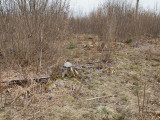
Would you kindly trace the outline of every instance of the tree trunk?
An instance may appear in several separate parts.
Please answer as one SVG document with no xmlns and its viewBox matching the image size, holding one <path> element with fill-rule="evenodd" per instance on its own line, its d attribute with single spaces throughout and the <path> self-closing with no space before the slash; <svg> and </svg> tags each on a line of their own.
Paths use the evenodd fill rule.
<svg viewBox="0 0 160 120">
<path fill-rule="evenodd" d="M 137 0 L 136 7 L 136 18 L 138 14 L 139 3 L 139 0 Z"/>
</svg>

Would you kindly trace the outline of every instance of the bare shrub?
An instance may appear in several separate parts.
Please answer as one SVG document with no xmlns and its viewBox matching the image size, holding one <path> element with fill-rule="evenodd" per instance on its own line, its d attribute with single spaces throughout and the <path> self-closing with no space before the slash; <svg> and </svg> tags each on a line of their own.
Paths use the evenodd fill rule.
<svg viewBox="0 0 160 120">
<path fill-rule="evenodd" d="M 0 16 L 0 40 L 1 38 L 0 45 L 1 51 L 0 51 L 3 56 L 3 64 L 8 65 L 19 65 L 23 67 L 30 65 L 34 65 L 38 68 L 42 68 L 44 61 L 46 64 L 49 59 L 51 61 L 57 57 L 59 57 L 56 55 L 60 53 L 57 51 L 61 49 L 57 48 L 62 45 L 57 46 L 57 42 L 61 42 L 62 44 L 62 40 L 66 39 L 68 35 L 67 31 L 68 25 L 68 14 L 69 10 L 68 1 L 58 0 L 51 0 L 53 1 L 45 0 L 13 0 L 15 1 L 2 0 L 1 2 L 0 9 L 1 7 Z"/>
<path fill-rule="evenodd" d="M 70 20 L 72 24 L 70 28 L 74 28 L 73 32 L 80 33 L 84 33 L 95 34 L 99 35 L 100 38 L 106 42 L 109 41 L 122 40 L 122 39 L 126 40 L 127 38 L 134 37 L 140 37 L 145 35 L 154 37 L 157 36 L 160 30 L 159 24 L 160 18 L 159 14 L 156 11 L 152 10 L 146 10 L 141 7 L 141 6 L 138 8 L 139 5 L 135 6 L 128 2 L 124 1 L 112 0 L 114 1 L 108 1 L 103 4 L 96 10 L 95 10 L 88 15 L 81 17 L 71 18 Z"/>
</svg>

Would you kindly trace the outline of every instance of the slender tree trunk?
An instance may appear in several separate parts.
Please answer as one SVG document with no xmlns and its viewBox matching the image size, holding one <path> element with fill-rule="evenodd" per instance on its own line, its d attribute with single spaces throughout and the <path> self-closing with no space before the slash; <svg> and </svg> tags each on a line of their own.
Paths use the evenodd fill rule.
<svg viewBox="0 0 160 120">
<path fill-rule="evenodd" d="M 43 36 L 43 29 L 42 27 L 41 33 L 41 37 L 40 40 L 41 44 L 40 48 L 41 47 L 40 53 L 40 57 L 39 66 L 41 70 L 42 67 L 42 57 L 43 53 L 42 52 L 42 48 Z"/>
<path fill-rule="evenodd" d="M 136 18 L 138 14 L 139 4 L 139 0 L 137 0 L 136 7 Z"/>
</svg>

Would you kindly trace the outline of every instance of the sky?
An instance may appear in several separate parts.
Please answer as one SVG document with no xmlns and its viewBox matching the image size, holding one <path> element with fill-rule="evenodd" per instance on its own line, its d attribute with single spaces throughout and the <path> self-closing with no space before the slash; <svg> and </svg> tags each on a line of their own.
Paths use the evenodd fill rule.
<svg viewBox="0 0 160 120">
<path fill-rule="evenodd" d="M 97 8 L 99 4 L 103 3 L 104 1 L 108 1 L 106 0 L 70 0 L 70 6 L 71 10 L 72 10 L 78 14 L 79 14 L 80 12 L 85 13 L 83 12 L 88 13 L 91 11 L 95 8 Z M 139 0 L 140 2 L 140 6 L 142 6 L 146 9 L 153 9 L 157 4 L 157 6 L 159 9 L 160 12 L 160 0 Z M 136 0 L 126 0 L 132 2 L 134 5 L 136 2 Z"/>
</svg>

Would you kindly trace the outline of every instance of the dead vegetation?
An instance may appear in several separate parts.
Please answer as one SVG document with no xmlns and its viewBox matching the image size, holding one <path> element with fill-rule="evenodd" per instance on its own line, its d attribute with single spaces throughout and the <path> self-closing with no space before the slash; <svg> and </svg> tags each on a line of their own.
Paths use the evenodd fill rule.
<svg viewBox="0 0 160 120">
<path fill-rule="evenodd" d="M 160 40 L 158 37 L 159 31 L 159 14 L 152 11 L 146 11 L 141 8 L 136 8 L 129 3 L 114 1 L 107 2 L 91 13 L 87 16 L 73 17 L 69 15 L 69 3 L 65 0 L 16 0 L 8 2 L 7 0 L 0 0 L 0 89 L 0 119 L 17 120 L 23 119 L 28 120 L 37 119 L 48 120 L 52 119 L 57 120 L 90 120 L 142 120 L 158 120 L 160 116 L 159 112 L 160 104 L 159 100 L 160 96 L 160 78 L 159 74 L 160 70 Z"/>
<path fill-rule="evenodd" d="M 0 29 L 1 33 L 0 36 L 1 42 L 0 46 L 1 50 L 0 50 L 2 58 L 1 61 L 6 67 L 8 66 L 16 68 L 20 66 L 23 67 L 29 66 L 33 66 L 37 67 L 37 71 L 43 67 L 43 61 L 46 65 L 49 62 L 55 62 L 55 58 L 61 57 L 61 48 L 63 44 L 64 39 L 66 39 L 68 35 L 67 31 L 68 21 L 68 1 L 56 0 L 51 1 L 45 0 L 17 0 L 8 2 L 7 0 L 1 0 L 1 6 L 0 17 L 1 15 L 0 24 Z M 58 54 L 51 54 L 56 53 Z"/>
</svg>

